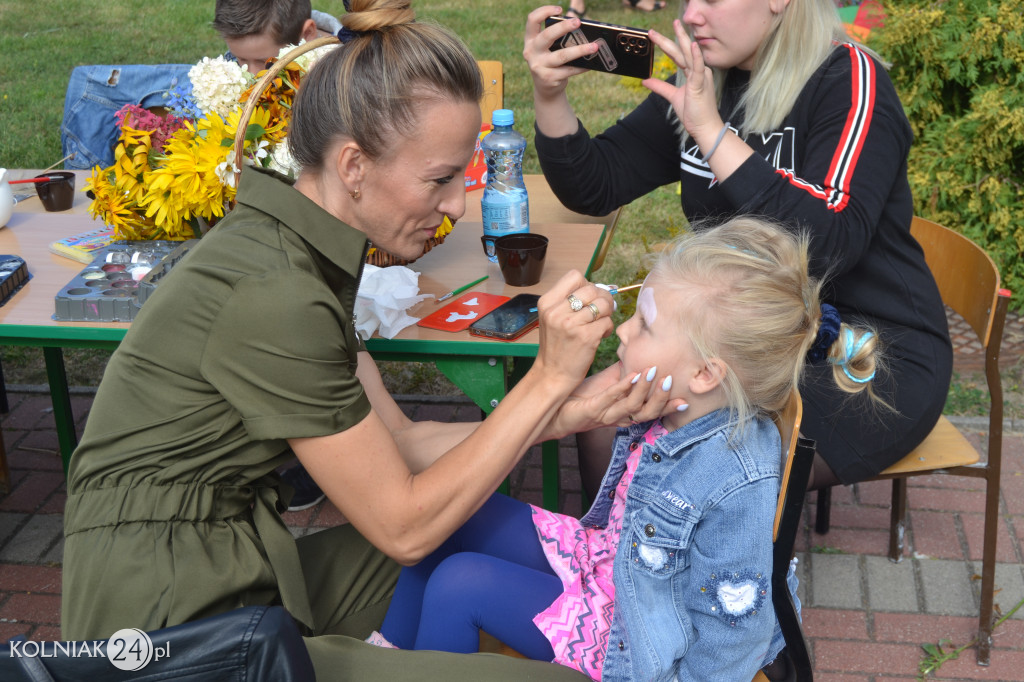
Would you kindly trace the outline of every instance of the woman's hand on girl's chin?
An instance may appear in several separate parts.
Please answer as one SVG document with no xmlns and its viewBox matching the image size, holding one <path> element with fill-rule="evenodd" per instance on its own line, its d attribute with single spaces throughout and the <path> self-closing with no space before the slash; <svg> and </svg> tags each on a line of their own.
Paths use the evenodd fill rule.
<svg viewBox="0 0 1024 682">
<path fill-rule="evenodd" d="M 583 381 L 562 404 L 549 426 L 553 437 L 559 437 L 604 426 L 626 426 L 635 421 L 639 423 L 684 410 L 687 403 L 683 398 L 670 398 L 670 392 L 663 389 L 665 378 L 654 376 L 651 381 L 646 380 L 650 367 L 638 376 L 634 374 L 619 379 L 620 366 L 615 364 Z"/>
</svg>

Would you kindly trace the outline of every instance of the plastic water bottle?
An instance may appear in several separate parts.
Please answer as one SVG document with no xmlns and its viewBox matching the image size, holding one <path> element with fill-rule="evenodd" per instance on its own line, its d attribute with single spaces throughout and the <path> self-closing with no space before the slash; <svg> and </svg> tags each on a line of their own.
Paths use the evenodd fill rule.
<svg viewBox="0 0 1024 682">
<path fill-rule="evenodd" d="M 485 251 L 492 262 L 496 261 L 493 240 L 502 235 L 529 232 L 529 203 L 522 172 L 523 157 L 527 143 L 525 137 L 514 129 L 514 112 L 507 109 L 499 109 L 492 112 L 493 130 L 481 140 L 481 149 L 485 155 L 487 167 L 487 180 L 481 199 L 481 205 Z"/>
</svg>

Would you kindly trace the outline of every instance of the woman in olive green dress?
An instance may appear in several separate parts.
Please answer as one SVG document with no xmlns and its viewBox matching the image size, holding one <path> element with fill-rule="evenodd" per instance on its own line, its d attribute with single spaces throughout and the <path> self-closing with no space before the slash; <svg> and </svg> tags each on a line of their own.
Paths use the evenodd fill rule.
<svg viewBox="0 0 1024 682">
<path fill-rule="evenodd" d="M 414 564 L 440 544 L 488 498 L 531 444 L 597 425 L 651 417 L 673 406 L 647 386 L 602 377 L 579 389 L 600 340 L 611 332 L 612 298 L 571 271 L 540 299 L 540 350 L 533 367 L 487 419 L 477 424 L 411 423 L 392 400 L 354 330 L 353 305 L 369 242 L 399 257 L 415 259 L 445 214 L 456 220 L 466 208 L 462 177 L 479 130 L 481 85 L 475 59 L 458 39 L 434 24 L 415 22 L 407 0 L 353 0 L 341 46 L 320 60 L 302 84 L 294 109 L 288 142 L 302 170 L 294 184 L 270 172 L 245 168 L 235 208 L 167 277 L 139 315 L 111 360 L 70 466 L 65 524 L 63 635 L 66 639 L 106 638 L 120 628 L 158 629 L 252 604 L 283 604 L 302 627 L 319 679 L 574 679 L 563 667 L 496 656 L 390 651 L 361 642 L 382 621 L 401 564 Z M 275 471 L 294 455 L 351 523 L 294 540 L 279 515 L 286 503 Z M 571 294 L 595 309 L 574 310 L 567 301 Z"/>
</svg>

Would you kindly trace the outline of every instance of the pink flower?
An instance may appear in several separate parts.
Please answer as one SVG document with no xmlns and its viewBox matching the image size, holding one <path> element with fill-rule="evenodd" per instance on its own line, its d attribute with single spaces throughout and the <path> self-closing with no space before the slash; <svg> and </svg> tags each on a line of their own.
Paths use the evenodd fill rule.
<svg viewBox="0 0 1024 682">
<path fill-rule="evenodd" d="M 138 130 L 146 131 L 151 133 L 151 147 L 161 152 L 167 140 L 178 130 L 184 127 L 184 121 L 170 113 L 163 116 L 158 115 L 137 105 L 127 104 L 115 113 L 119 127 L 128 127 Z"/>
</svg>

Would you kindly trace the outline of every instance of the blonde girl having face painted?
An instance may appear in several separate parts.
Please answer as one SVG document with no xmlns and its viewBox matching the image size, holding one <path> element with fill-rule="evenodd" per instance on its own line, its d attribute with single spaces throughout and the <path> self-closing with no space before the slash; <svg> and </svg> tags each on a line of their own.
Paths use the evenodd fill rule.
<svg viewBox="0 0 1024 682">
<path fill-rule="evenodd" d="M 597 680 L 743 680 L 774 660 L 784 646 L 771 603 L 772 527 L 779 486 L 781 443 L 772 419 L 799 380 L 807 352 L 827 345 L 837 378 L 852 392 L 869 389 L 876 362 L 873 332 L 823 322 L 818 282 L 808 276 L 807 241 L 761 220 L 738 218 L 716 228 L 683 237 L 658 259 L 638 297 L 636 314 L 619 327 L 618 371 L 622 379 L 653 379 L 671 396 L 662 417 L 618 429 L 610 465 L 592 508 L 580 521 L 496 494 L 432 556 L 402 572 L 381 635 L 400 648 L 474 651 L 482 628 L 526 656 L 567 665 Z M 670 407 L 685 401 L 687 410 Z"/>
</svg>

